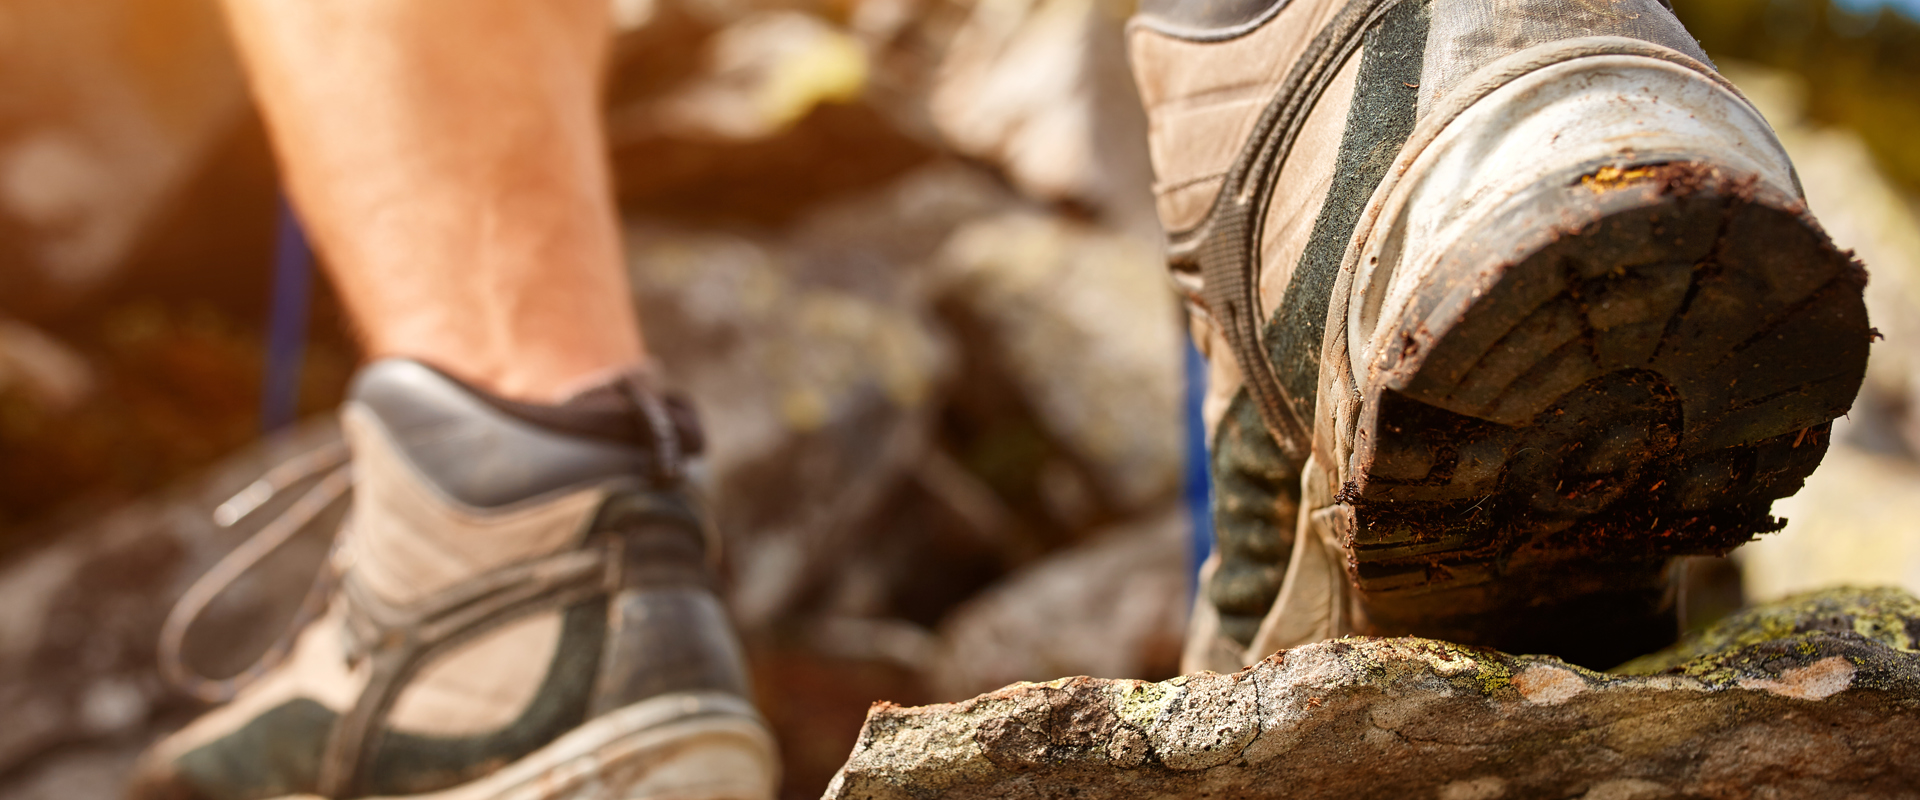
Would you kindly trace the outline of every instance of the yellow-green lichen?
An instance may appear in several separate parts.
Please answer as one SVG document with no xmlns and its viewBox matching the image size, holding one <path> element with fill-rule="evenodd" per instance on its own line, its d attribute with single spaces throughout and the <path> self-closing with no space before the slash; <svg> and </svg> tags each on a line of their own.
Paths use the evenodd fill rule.
<svg viewBox="0 0 1920 800">
<path fill-rule="evenodd" d="M 1817 637 L 1850 632 L 1899 651 L 1915 652 L 1916 644 L 1912 631 L 1920 617 L 1920 600 L 1900 589 L 1843 587 L 1800 595 L 1738 613 L 1666 650 L 1630 661 L 1614 669 L 1614 673 L 1639 676 L 1674 671 L 1708 680 L 1731 679 L 1730 670 L 1742 667 L 1739 652 L 1761 644 L 1792 642 L 1793 652 L 1809 658 L 1818 652 Z"/>
<path fill-rule="evenodd" d="M 1137 683 L 1121 689 L 1115 703 L 1115 711 L 1122 721 L 1143 730 L 1147 729 L 1173 701 L 1178 693 L 1175 689 L 1186 682 L 1184 676 L 1162 683 Z"/>
<path fill-rule="evenodd" d="M 1736 684 L 1741 677 L 1763 674 L 1771 657 L 1744 650 L 1734 650 L 1703 655 L 1678 665 L 1669 670 L 1698 680 L 1710 686 L 1728 686 Z M 1819 648 L 1813 639 L 1821 634 L 1816 632 L 1790 635 L 1773 641 L 1791 644 L 1793 651 L 1809 658 L 1818 653 Z"/>
<path fill-rule="evenodd" d="M 1350 661 L 1355 667 L 1362 667 L 1383 679 L 1392 680 L 1396 671 L 1407 669 L 1403 665 L 1422 664 L 1432 673 L 1464 688 L 1470 686 L 1487 697 L 1511 688 L 1514 670 L 1507 657 L 1489 650 L 1474 648 L 1437 640 L 1414 638 L 1374 640 L 1351 640 L 1356 646 Z"/>
<path fill-rule="evenodd" d="M 1508 663 L 1486 659 L 1480 659 L 1478 668 L 1473 679 L 1482 695 L 1490 697 L 1511 687 L 1514 671 Z"/>
<path fill-rule="evenodd" d="M 1897 650 L 1912 652 L 1916 650 L 1916 643 L 1910 633 L 1910 624 L 1916 619 L 1920 619 L 1920 603 L 1913 602 L 1913 597 L 1905 597 L 1909 608 L 1897 610 L 1884 607 L 1875 610 L 1879 613 L 1857 614 L 1853 621 L 1853 630 L 1861 636 L 1877 641 Z"/>
</svg>

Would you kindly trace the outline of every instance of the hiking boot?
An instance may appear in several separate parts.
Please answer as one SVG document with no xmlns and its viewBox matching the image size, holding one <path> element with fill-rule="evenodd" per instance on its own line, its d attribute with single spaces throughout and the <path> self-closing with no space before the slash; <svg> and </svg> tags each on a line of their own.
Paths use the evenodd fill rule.
<svg viewBox="0 0 1920 800">
<path fill-rule="evenodd" d="M 341 416 L 352 459 L 352 504 L 330 562 L 318 618 L 299 631 L 282 657 L 225 704 L 158 744 L 141 759 L 129 795 L 146 800 L 248 800 L 294 795 L 480 800 L 484 798 L 769 798 L 777 782 L 774 743 L 751 703 L 741 651 L 713 587 L 708 529 L 684 479 L 684 457 L 699 450 L 699 432 L 688 407 L 649 391 L 639 375 L 628 375 L 557 406 L 533 406 L 492 398 L 414 361 L 384 360 L 359 374 Z M 196 586 L 163 636 L 163 665 L 175 654 L 190 618 L 219 587 Z M 346 481 L 345 467 L 324 477 L 286 513 L 311 518 Z M 234 551 L 247 563 L 290 535 L 278 519 L 258 535 L 274 541 Z M 265 499 L 252 489 L 221 510 L 228 524 Z M 247 564 L 222 563 L 214 583 L 230 581 Z M 218 693 L 218 682 L 188 681 L 203 694 Z"/>
<path fill-rule="evenodd" d="M 1171 267 L 1194 312 L 1196 337 L 1212 362 L 1207 413 L 1218 526 L 1185 666 L 1229 670 L 1285 647 L 1349 633 L 1433 636 L 1607 667 L 1674 639 L 1670 569 L 1677 556 L 1721 553 L 1783 524 L 1769 515 L 1772 500 L 1794 493 L 1826 452 L 1829 421 L 1847 411 L 1862 378 L 1871 335 L 1861 297 L 1866 274 L 1808 215 L 1792 167 L 1764 119 L 1714 69 L 1668 8 L 1657 0 L 1223 0 L 1145 0 L 1127 36 L 1149 122 L 1159 211 L 1170 234 Z"/>
</svg>

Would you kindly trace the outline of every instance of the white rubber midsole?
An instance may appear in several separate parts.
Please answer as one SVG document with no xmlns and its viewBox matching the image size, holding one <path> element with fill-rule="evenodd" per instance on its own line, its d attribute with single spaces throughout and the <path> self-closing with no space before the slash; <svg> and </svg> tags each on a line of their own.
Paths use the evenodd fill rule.
<svg viewBox="0 0 1920 800">
<path fill-rule="evenodd" d="M 734 695 L 716 692 L 693 692 L 656 697 L 602 715 L 485 778 L 433 793 L 405 796 L 405 800 L 749 800 L 771 800 L 778 786 L 779 766 L 774 739 L 751 705 Z M 296 795 L 280 800 L 317 800 L 309 795 Z"/>
</svg>

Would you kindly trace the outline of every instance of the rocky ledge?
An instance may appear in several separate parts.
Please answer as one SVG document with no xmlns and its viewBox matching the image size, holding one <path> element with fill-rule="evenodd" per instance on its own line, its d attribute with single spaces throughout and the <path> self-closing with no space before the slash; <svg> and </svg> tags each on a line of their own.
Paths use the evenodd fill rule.
<svg viewBox="0 0 1920 800">
<path fill-rule="evenodd" d="M 1897 589 L 1835 589 L 1741 612 L 1675 647 L 1604 674 L 1541 656 L 1518 656 L 1419 638 L 1347 638 L 1284 651 L 1235 674 L 1197 673 L 1158 683 L 1080 677 L 1014 685 L 964 702 L 913 708 L 875 704 L 851 756 L 827 790 L 828 798 L 1175 798 L 1436 797 L 1446 800 L 1534 797 L 1635 798 L 1912 797 L 1920 788 L 1920 600 Z"/>
</svg>

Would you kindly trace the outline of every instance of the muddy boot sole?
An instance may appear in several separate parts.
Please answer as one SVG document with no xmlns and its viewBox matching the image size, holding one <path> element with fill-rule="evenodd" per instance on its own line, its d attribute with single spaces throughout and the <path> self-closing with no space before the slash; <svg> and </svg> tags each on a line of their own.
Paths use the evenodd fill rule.
<svg viewBox="0 0 1920 800">
<path fill-rule="evenodd" d="M 1571 652 L 1598 638 L 1624 653 L 1672 638 L 1664 571 L 1675 555 L 1718 555 L 1784 524 L 1769 514 L 1771 501 L 1795 493 L 1826 452 L 1830 420 L 1846 412 L 1862 380 L 1871 333 L 1862 300 L 1865 273 L 1849 254 L 1836 248 L 1797 201 L 1712 166 L 1682 162 L 1603 168 L 1539 182 L 1461 239 L 1419 285 L 1390 333 L 1381 376 L 1365 391 L 1349 476 L 1336 499 L 1351 506 L 1350 574 L 1363 614 L 1377 632 L 1413 631 L 1522 650 Z M 1482 242 L 1521 243 L 1498 252 Z"/>
</svg>

